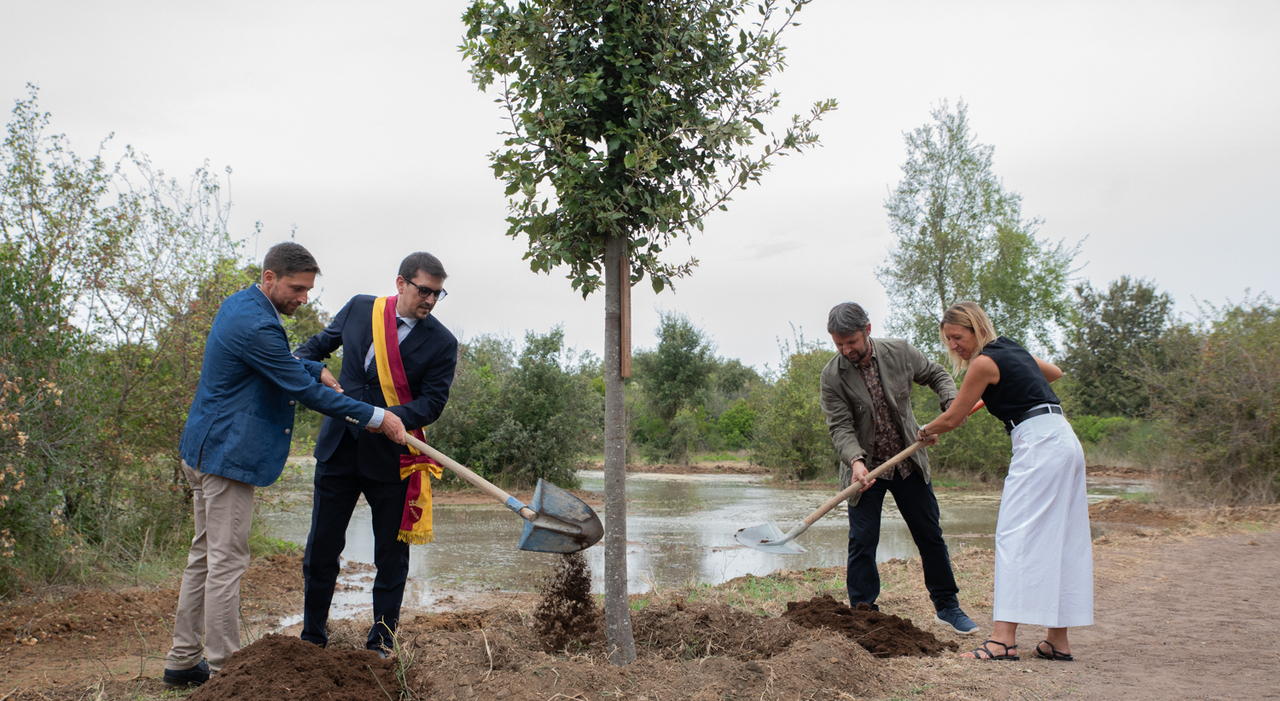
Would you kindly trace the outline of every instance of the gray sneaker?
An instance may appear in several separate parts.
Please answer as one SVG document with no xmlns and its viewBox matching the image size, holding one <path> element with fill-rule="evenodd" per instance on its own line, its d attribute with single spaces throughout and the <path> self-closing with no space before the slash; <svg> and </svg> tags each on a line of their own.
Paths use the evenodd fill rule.
<svg viewBox="0 0 1280 701">
<path fill-rule="evenodd" d="M 977 631 L 978 627 L 958 606 L 954 606 L 937 611 L 935 617 L 936 621 L 949 627 L 957 633 L 966 635 L 971 634 Z"/>
</svg>

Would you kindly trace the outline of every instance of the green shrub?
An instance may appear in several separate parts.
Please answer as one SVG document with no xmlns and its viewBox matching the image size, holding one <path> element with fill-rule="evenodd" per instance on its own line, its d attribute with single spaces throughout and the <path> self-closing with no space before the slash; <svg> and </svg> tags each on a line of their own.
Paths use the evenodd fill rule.
<svg viewBox="0 0 1280 701">
<path fill-rule="evenodd" d="M 816 342 L 807 342 L 800 336 L 793 349 L 789 342 L 782 345 L 783 365 L 769 388 L 763 392 L 763 405 L 756 424 L 756 446 L 754 459 L 784 477 L 806 479 L 837 472 L 838 457 L 832 444 L 820 402 L 820 377 L 822 369 L 834 354 L 829 346 Z"/>
<path fill-rule="evenodd" d="M 511 342 L 482 337 L 460 349 L 460 360 L 449 403 L 439 420 L 427 429 L 428 443 L 495 482 L 516 486 L 533 485 L 540 477 L 563 487 L 577 487 L 576 469 L 583 455 L 596 446 L 603 422 L 603 398 L 592 388 L 591 377 L 574 366 L 574 359 L 563 350 L 563 330 L 558 327 L 544 335 L 528 332 L 518 360 L 511 364 Z"/>
<path fill-rule="evenodd" d="M 746 399 L 738 399 L 720 415 L 717 421 L 717 427 L 723 446 L 731 450 L 740 450 L 746 448 L 750 443 L 754 434 L 757 414 L 750 406 Z"/>
<path fill-rule="evenodd" d="M 1139 373 L 1153 398 L 1153 414 L 1165 420 L 1171 446 L 1169 466 L 1177 484 L 1209 500 L 1236 504 L 1275 503 L 1280 497 L 1280 309 L 1273 299 L 1264 295 L 1222 308 L 1205 305 L 1197 321 L 1174 328 L 1162 340 L 1165 362 L 1151 362 Z"/>
<path fill-rule="evenodd" d="M 208 167 L 198 169 L 187 185 L 167 177 L 129 147 L 116 163 L 77 157 L 64 137 L 46 134 L 50 116 L 37 110 L 34 87 L 29 99 L 17 101 L 0 154 L 0 400 L 0 597 L 19 589 L 137 572 L 145 560 L 165 561 L 184 545 L 182 531 L 190 524 L 176 449 L 198 378 L 208 329 L 223 298 L 246 284 L 236 248 L 224 227 L 229 206 L 219 200 L 219 184 Z"/>
</svg>

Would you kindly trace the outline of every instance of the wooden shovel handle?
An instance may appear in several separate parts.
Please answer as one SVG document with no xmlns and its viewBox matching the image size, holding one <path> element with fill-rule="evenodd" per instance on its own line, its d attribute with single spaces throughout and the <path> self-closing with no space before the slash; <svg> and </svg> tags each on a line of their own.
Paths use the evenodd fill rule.
<svg viewBox="0 0 1280 701">
<path fill-rule="evenodd" d="M 532 520 L 537 517 L 537 513 L 515 499 L 511 495 L 451 458 L 418 439 L 406 431 L 406 443 L 420 452 L 435 460 L 481 490 L 500 501 L 519 514 L 527 520 Z"/>
<path fill-rule="evenodd" d="M 803 520 L 804 527 L 807 528 L 822 517 L 841 502 L 851 497 L 858 492 L 862 485 L 860 481 L 855 482 L 825 503 L 817 510 Z M 869 482 L 895 466 L 925 446 L 924 441 L 917 441 L 867 474 L 866 480 Z M 968 415 L 970 416 L 984 406 L 984 401 L 979 400 L 970 411 Z"/>
</svg>

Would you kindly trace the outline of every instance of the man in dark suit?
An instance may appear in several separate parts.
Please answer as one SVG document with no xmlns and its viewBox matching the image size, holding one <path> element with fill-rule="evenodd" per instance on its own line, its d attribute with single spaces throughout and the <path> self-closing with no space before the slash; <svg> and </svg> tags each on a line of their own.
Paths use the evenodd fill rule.
<svg viewBox="0 0 1280 701">
<path fill-rule="evenodd" d="M 331 418 L 327 420 L 343 426 L 380 432 L 403 444 L 403 426 L 398 416 L 320 386 L 334 384 L 318 362 L 301 361 L 290 354 L 281 315 L 291 315 L 306 301 L 320 267 L 303 246 L 287 241 L 272 247 L 265 256 L 261 282 L 227 298 L 220 306 L 207 339 L 200 378 L 179 445 L 183 470 L 192 490 L 195 533 L 182 580 L 171 648 L 162 679 L 166 686 L 199 686 L 239 648 L 239 584 L 250 560 L 249 537 L 255 487 L 271 485 L 281 475 L 288 453 L 297 400 Z"/>
<path fill-rule="evenodd" d="M 304 557 L 304 613 L 302 638 L 324 647 L 328 642 L 326 626 L 350 517 L 361 493 L 371 507 L 377 571 L 373 588 L 373 623 L 365 646 L 383 653 L 392 647 L 409 566 L 409 544 L 399 538 L 410 479 L 401 479 L 401 457 L 407 450 L 379 436 L 351 432 L 343 422 L 325 418 L 317 440 L 313 517 Z M 388 407 L 379 377 L 379 362 L 375 354 L 373 314 L 379 299 L 369 295 L 353 296 L 328 327 L 294 351 L 300 359 L 321 360 L 341 346 L 345 358 L 338 383 L 348 396 L 383 408 L 401 418 L 407 430 L 421 428 L 437 420 L 447 402 L 457 360 L 457 340 L 431 313 L 446 294 L 443 287 L 447 275 L 439 259 L 428 253 L 411 253 L 400 265 L 394 302 L 399 354 L 412 400 Z"/>
</svg>

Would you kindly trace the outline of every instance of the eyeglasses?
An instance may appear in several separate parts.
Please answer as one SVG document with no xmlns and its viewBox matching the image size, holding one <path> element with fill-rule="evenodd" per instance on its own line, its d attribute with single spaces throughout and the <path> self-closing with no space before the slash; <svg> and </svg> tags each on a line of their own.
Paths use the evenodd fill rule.
<svg viewBox="0 0 1280 701">
<path fill-rule="evenodd" d="M 436 296 L 438 302 L 447 296 L 447 291 L 443 289 L 435 289 L 428 287 L 419 285 L 406 279 L 405 282 L 415 288 L 420 296 L 425 299 L 431 297 L 432 295 Z"/>
</svg>

